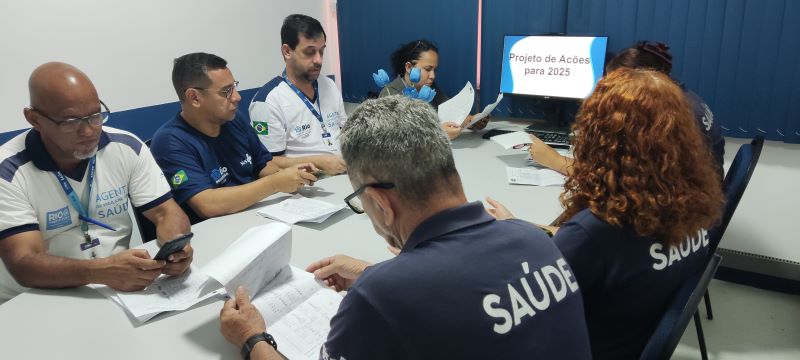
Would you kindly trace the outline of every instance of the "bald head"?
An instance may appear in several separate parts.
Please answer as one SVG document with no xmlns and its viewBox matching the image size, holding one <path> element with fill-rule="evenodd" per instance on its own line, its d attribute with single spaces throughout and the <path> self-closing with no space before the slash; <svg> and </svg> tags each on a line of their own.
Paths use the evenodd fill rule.
<svg viewBox="0 0 800 360">
<path fill-rule="evenodd" d="M 50 62 L 39 66 L 34 70 L 29 79 L 29 93 L 31 106 L 46 111 L 51 114 L 61 114 L 65 112 L 80 111 L 81 105 L 87 103 L 98 104 L 99 99 L 95 87 L 86 74 L 69 64 L 58 62 Z M 86 115 L 78 113 L 74 115 Z"/>
</svg>

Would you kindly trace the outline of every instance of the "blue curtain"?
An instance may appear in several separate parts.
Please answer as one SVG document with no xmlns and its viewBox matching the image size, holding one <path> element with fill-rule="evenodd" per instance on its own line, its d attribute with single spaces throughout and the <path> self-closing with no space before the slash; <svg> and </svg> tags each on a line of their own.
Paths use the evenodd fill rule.
<svg viewBox="0 0 800 360">
<path fill-rule="evenodd" d="M 726 136 L 751 138 L 759 133 L 772 140 L 800 143 L 800 85 L 800 40 L 800 0 L 485 0 L 483 4 L 480 106 L 493 102 L 498 92 L 503 35 L 519 34 L 564 33 L 574 35 L 609 35 L 609 51 L 615 52 L 640 40 L 665 41 L 671 46 L 674 59 L 673 75 L 699 94 L 711 107 Z M 346 101 L 361 101 L 369 90 L 376 91 L 370 75 L 378 68 L 389 69 L 389 55 L 399 44 L 417 38 L 434 40 L 440 47 L 440 72 L 436 81 L 452 96 L 468 81 L 475 83 L 475 70 L 477 0 L 449 1 L 438 0 L 397 2 L 393 1 L 339 0 L 338 5 L 343 87 Z M 533 98 L 509 96 L 497 109 L 500 115 L 540 117 L 541 103 Z"/>
<path fill-rule="evenodd" d="M 426 39 L 434 42 L 440 50 L 440 68 L 437 72 L 437 85 L 452 97 L 469 81 L 475 84 L 477 41 L 477 1 L 415 0 L 397 1 L 375 0 L 340 0 L 337 4 L 343 95 L 345 101 L 356 102 L 363 101 L 369 91 L 378 91 L 370 75 L 381 67 L 391 75 L 390 54 L 401 45 L 415 39 Z"/>
<path fill-rule="evenodd" d="M 609 35 L 609 50 L 617 51 L 639 40 L 665 41 L 671 46 L 674 59 L 673 77 L 685 82 L 687 87 L 698 93 L 711 107 L 726 136 L 750 138 L 760 134 L 772 140 L 800 143 L 800 86 L 800 30 L 800 2 L 793 0 L 682 0 L 665 1 L 652 0 L 569 0 L 567 32 L 572 34 L 585 33 Z"/>
</svg>

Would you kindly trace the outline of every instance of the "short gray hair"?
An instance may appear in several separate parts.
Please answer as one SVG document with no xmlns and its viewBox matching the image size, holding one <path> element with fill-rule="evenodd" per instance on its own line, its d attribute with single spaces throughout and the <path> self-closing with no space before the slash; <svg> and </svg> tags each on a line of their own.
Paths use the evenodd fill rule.
<svg viewBox="0 0 800 360">
<path fill-rule="evenodd" d="M 348 118 L 339 137 L 342 154 L 347 166 L 349 175 L 354 182 L 362 184 L 365 177 L 371 177 L 380 182 L 393 182 L 399 196 L 411 205 L 423 205 L 435 194 L 444 190 L 455 192 L 454 186 L 460 191 L 460 180 L 457 175 L 449 140 L 440 127 L 438 116 L 431 106 L 424 102 L 397 95 L 364 101 Z"/>
</svg>

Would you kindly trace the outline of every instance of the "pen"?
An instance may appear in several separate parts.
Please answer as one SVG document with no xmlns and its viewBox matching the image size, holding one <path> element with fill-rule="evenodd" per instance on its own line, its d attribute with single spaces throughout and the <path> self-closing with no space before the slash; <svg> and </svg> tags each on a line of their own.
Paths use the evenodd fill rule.
<svg viewBox="0 0 800 360">
<path fill-rule="evenodd" d="M 101 222 L 88 217 L 85 217 L 81 215 L 79 215 L 79 219 L 86 222 L 99 226 L 112 231 L 116 231 L 116 229 L 112 228 L 112 227 Z"/>
</svg>

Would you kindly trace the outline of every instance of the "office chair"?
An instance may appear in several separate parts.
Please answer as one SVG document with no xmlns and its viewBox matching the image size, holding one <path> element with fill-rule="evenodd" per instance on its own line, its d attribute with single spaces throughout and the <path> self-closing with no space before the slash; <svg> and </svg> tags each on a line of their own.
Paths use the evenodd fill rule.
<svg viewBox="0 0 800 360">
<path fill-rule="evenodd" d="M 712 279 L 722 259 L 720 255 L 714 253 L 703 271 L 689 278 L 684 283 L 676 292 L 668 307 L 640 356 L 640 360 L 654 360 L 669 359 L 672 355 L 690 320 L 694 319 L 702 359 L 707 360 L 708 356 L 699 313 L 698 306 Z"/>
<path fill-rule="evenodd" d="M 144 216 L 142 211 L 140 211 L 138 207 L 133 207 L 133 211 L 134 215 L 140 235 L 143 243 L 153 240 L 157 238 L 155 225 L 148 219 Z"/>
<path fill-rule="evenodd" d="M 730 221 L 733 216 L 753 173 L 763 147 L 764 138 L 759 135 L 752 140 L 750 144 L 743 144 L 739 149 L 727 173 L 723 182 L 723 189 L 726 199 L 722 216 L 719 224 L 709 230 L 709 256 L 715 254 L 719 244 Z M 707 291 L 704 297 L 707 314 L 707 319 L 713 319 L 713 313 L 708 292 Z"/>
<path fill-rule="evenodd" d="M 133 207 L 133 211 L 136 223 L 143 243 L 153 240 L 157 238 L 155 225 L 148 219 L 143 215 L 142 211 L 139 210 L 139 208 Z M 151 144 L 152 139 L 147 139 L 149 140 L 144 141 L 145 145 L 149 148 Z M 132 200 L 131 203 L 132 206 Z"/>
</svg>

